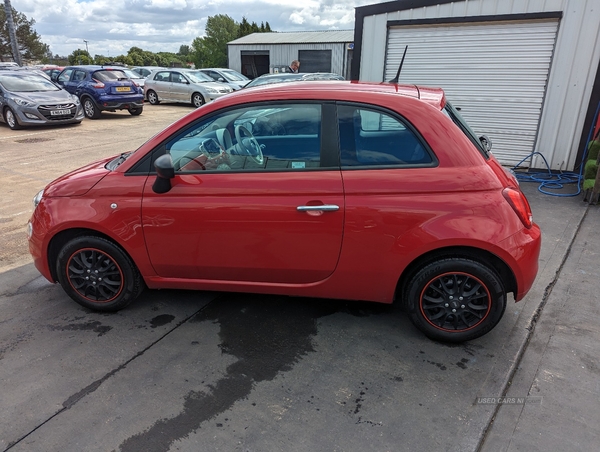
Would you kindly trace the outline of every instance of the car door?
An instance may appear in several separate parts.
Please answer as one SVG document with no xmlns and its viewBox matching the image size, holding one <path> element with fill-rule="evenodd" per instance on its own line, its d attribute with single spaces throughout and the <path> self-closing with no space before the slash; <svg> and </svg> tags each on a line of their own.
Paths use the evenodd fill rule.
<svg viewBox="0 0 600 452">
<path fill-rule="evenodd" d="M 173 100 L 170 93 L 171 89 L 170 71 L 158 71 L 154 76 L 150 84 L 148 82 L 149 88 L 155 91 L 161 101 L 169 101 Z"/>
<path fill-rule="evenodd" d="M 70 93 L 74 95 L 76 90 L 76 86 L 71 81 L 71 77 L 74 71 L 71 67 L 61 72 L 57 78 L 57 83 Z"/>
<path fill-rule="evenodd" d="M 171 74 L 171 93 L 173 100 L 180 102 L 190 102 L 191 98 L 190 86 L 188 81 L 185 76 L 181 73 L 174 70 Z"/>
<path fill-rule="evenodd" d="M 165 193 L 155 193 L 152 188 L 155 177 L 149 177 L 144 192 L 142 211 L 144 233 L 150 259 L 157 274 L 166 278 L 189 278 L 209 280 L 254 282 L 268 284 L 306 284 L 324 280 L 334 272 L 341 250 L 344 214 L 343 188 L 337 153 L 337 137 L 335 133 L 322 134 L 321 130 L 335 115 L 333 109 L 314 101 L 307 103 L 262 104 L 234 109 L 198 121 L 190 128 L 166 141 L 160 148 L 170 154 L 175 170 L 175 176 L 171 181 L 171 189 Z M 268 128 L 259 126 L 263 122 L 270 122 L 290 131 L 276 142 L 267 141 L 272 136 Z M 298 127 L 295 123 L 310 123 L 313 127 Z M 257 157 L 257 145 L 263 150 L 262 158 Z M 300 108 L 301 114 L 288 114 Z"/>
</svg>

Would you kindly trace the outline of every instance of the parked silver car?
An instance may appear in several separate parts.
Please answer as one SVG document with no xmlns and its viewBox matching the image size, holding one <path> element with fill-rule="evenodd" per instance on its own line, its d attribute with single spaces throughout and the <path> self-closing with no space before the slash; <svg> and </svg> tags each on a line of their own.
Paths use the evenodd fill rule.
<svg viewBox="0 0 600 452">
<path fill-rule="evenodd" d="M 79 99 L 65 90 L 60 88 L 44 76 L 32 71 L 0 70 L 0 107 L 1 119 L 13 130 L 26 126 L 79 123 L 83 120 L 84 114 Z"/>
<path fill-rule="evenodd" d="M 212 81 L 210 77 L 197 71 L 182 69 L 160 69 L 152 72 L 147 78 L 145 82 L 144 89 L 145 96 L 150 104 L 157 104 L 162 101 L 169 102 L 174 102 L 191 103 L 194 107 L 199 107 L 206 103 L 234 91 L 230 87 L 222 83 Z"/>
<path fill-rule="evenodd" d="M 215 81 L 225 83 L 231 87 L 235 90 L 238 90 L 242 88 L 251 81 L 250 79 L 240 73 L 236 71 L 231 69 L 217 68 L 203 68 L 198 70 L 209 76 Z"/>
</svg>

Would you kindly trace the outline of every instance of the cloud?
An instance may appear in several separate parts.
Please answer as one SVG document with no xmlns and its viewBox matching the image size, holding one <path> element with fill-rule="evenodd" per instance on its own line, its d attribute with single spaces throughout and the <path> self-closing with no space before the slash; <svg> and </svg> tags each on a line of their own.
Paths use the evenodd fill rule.
<svg viewBox="0 0 600 452">
<path fill-rule="evenodd" d="M 354 7 L 375 3 L 367 0 L 306 0 L 301 3 L 295 0 L 124 0 L 116 2 L 109 0 L 11 0 L 12 7 L 35 21 L 34 28 L 41 37 L 42 42 L 48 44 L 53 54 L 67 55 L 78 49 L 85 49 L 85 39 L 92 55 L 100 54 L 110 56 L 124 54 L 133 46 L 154 52 L 178 52 L 180 45 L 190 45 L 195 38 L 203 36 L 207 17 L 225 13 L 238 22 L 244 17 L 250 22 L 268 22 L 273 31 L 308 31 L 330 29 L 352 29 L 354 25 Z"/>
</svg>

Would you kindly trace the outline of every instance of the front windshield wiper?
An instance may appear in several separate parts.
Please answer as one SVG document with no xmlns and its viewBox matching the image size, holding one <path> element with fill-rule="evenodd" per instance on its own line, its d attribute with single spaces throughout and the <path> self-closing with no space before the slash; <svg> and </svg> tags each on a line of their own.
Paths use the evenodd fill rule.
<svg viewBox="0 0 600 452">
<path fill-rule="evenodd" d="M 121 164 L 133 153 L 131 152 L 125 152 L 127 153 L 122 153 L 119 157 L 111 162 L 114 168 L 118 167 Z"/>
</svg>

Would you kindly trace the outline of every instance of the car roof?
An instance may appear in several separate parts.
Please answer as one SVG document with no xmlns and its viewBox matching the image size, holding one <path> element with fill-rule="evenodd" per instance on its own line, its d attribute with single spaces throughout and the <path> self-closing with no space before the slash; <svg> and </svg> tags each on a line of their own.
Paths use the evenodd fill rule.
<svg viewBox="0 0 600 452">
<path fill-rule="evenodd" d="M 397 95 L 414 98 L 424 102 L 440 110 L 445 106 L 446 101 L 443 89 L 415 85 L 337 80 L 323 80 L 307 82 L 299 81 L 277 84 L 259 85 L 250 89 L 239 90 L 221 99 L 217 99 L 214 103 L 220 103 L 227 98 L 237 100 L 241 96 L 246 96 L 250 98 L 259 97 L 265 98 L 268 94 L 278 98 L 299 94 L 298 98 L 333 99 L 343 100 L 352 98 L 354 93 L 390 95 Z"/>
</svg>

